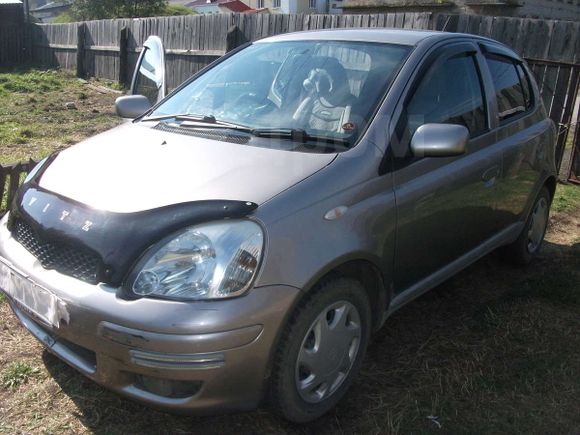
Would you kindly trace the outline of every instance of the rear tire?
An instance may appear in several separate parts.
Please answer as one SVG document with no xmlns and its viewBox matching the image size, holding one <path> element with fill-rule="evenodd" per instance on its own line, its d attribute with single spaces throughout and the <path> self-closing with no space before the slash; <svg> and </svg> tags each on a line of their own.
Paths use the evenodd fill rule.
<svg viewBox="0 0 580 435">
<path fill-rule="evenodd" d="M 547 188 L 543 187 L 536 199 L 528 217 L 525 225 L 518 239 L 513 243 L 504 247 L 503 252 L 504 256 L 512 263 L 520 266 L 529 264 L 539 252 L 544 238 L 548 222 L 551 196 Z"/>
<path fill-rule="evenodd" d="M 284 330 L 274 360 L 270 387 L 270 398 L 275 410 L 288 420 L 297 423 L 304 423 L 318 418 L 333 408 L 345 394 L 359 370 L 367 347 L 371 331 L 371 310 L 368 297 L 362 285 L 357 281 L 345 278 L 337 278 L 324 282 L 303 299 L 295 310 Z"/>
</svg>

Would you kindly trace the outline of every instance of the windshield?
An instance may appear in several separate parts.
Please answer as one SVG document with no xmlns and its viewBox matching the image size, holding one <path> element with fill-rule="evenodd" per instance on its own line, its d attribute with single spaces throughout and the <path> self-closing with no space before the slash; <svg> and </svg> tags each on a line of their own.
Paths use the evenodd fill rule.
<svg viewBox="0 0 580 435">
<path fill-rule="evenodd" d="M 225 60 L 167 99 L 148 116 L 152 117 L 179 114 L 193 114 L 254 129 L 269 130 L 302 131 L 303 137 L 335 139 L 353 144 L 366 126 L 386 89 L 410 51 L 410 47 L 378 43 L 330 41 L 289 41 L 285 42 L 256 43 Z M 289 138 L 297 137 L 293 133 Z"/>
</svg>

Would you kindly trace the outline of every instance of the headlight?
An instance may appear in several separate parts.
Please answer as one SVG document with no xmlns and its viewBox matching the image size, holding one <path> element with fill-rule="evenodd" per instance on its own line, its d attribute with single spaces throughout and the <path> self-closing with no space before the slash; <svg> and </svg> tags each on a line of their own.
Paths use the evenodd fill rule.
<svg viewBox="0 0 580 435">
<path fill-rule="evenodd" d="M 263 249 L 263 232 L 259 225 L 251 221 L 227 221 L 205 224 L 191 227 L 163 242 L 141 260 L 135 269 L 130 285 L 133 292 L 138 295 L 183 300 L 197 300 L 226 298 L 240 295 L 248 289 L 258 269 Z"/>
</svg>

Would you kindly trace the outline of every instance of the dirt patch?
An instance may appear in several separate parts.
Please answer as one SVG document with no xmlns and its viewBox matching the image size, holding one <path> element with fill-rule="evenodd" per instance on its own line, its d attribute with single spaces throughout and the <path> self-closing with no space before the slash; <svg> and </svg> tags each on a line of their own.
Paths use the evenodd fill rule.
<svg viewBox="0 0 580 435">
<path fill-rule="evenodd" d="M 554 215 L 551 219 L 550 224 L 550 228 L 546 236 L 547 241 L 557 245 L 571 245 L 580 242 L 580 210 L 576 210 L 569 214 L 559 213 Z"/>
</svg>

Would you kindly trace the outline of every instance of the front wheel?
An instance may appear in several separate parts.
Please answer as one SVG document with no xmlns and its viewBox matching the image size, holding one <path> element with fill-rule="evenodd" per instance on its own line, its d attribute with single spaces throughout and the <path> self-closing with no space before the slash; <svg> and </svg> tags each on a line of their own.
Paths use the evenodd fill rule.
<svg viewBox="0 0 580 435">
<path fill-rule="evenodd" d="M 284 331 L 275 358 L 271 382 L 271 399 L 276 409 L 287 419 L 294 422 L 306 422 L 316 419 L 333 408 L 346 392 L 360 368 L 370 336 L 370 321 L 371 313 L 369 301 L 365 291 L 360 283 L 352 279 L 340 278 L 322 284 L 302 301 L 296 309 Z"/>
<path fill-rule="evenodd" d="M 536 199 L 521 234 L 515 242 L 505 247 L 504 252 L 508 260 L 518 265 L 525 265 L 530 263 L 534 257 L 539 251 L 545 235 L 549 218 L 549 212 L 551 197 L 547 188 L 543 187 Z"/>
</svg>

